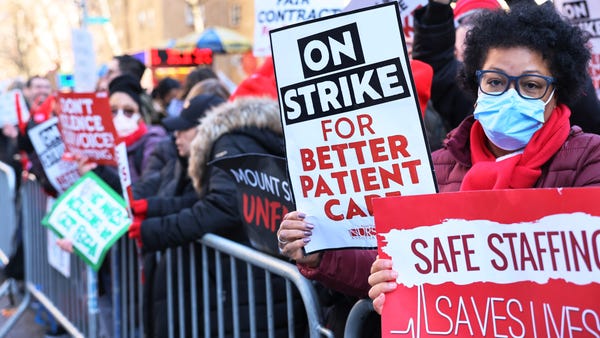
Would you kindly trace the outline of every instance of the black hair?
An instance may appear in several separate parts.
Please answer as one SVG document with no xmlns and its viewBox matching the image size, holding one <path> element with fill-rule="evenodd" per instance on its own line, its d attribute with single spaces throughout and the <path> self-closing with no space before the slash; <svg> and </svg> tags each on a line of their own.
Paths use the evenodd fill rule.
<svg viewBox="0 0 600 338">
<path fill-rule="evenodd" d="M 201 81 L 212 78 L 218 78 L 217 74 L 216 74 L 212 68 L 204 66 L 200 66 L 191 71 L 186 77 L 181 95 L 182 99 L 186 97 L 193 86 Z"/>
<path fill-rule="evenodd" d="M 231 95 L 228 89 L 222 81 L 216 78 L 210 78 L 201 81 L 195 84 L 190 90 L 187 96 L 183 99 L 187 100 L 201 94 L 210 94 L 218 96 L 224 99 L 224 100 L 228 100 Z"/>
<path fill-rule="evenodd" d="M 559 102 L 568 104 L 574 102 L 583 92 L 583 85 L 587 77 L 588 65 L 591 53 L 587 45 L 589 35 L 561 18 L 552 5 L 533 5 L 525 3 L 515 5 L 507 12 L 502 10 L 486 11 L 479 14 L 473 21 L 473 26 L 468 32 L 465 41 L 464 66 L 458 75 L 463 87 L 475 95 L 478 89 L 475 71 L 481 69 L 491 48 L 499 48 L 524 47 L 533 51 L 539 52 L 548 65 L 552 76 L 556 79 L 555 88 L 555 96 Z"/>
<path fill-rule="evenodd" d="M 28 89 L 29 88 L 31 87 L 33 82 L 35 79 L 39 79 L 48 80 L 47 78 L 39 75 L 34 75 L 30 77 L 29 77 L 26 82 L 25 85 Z"/>
<path fill-rule="evenodd" d="M 153 92 L 155 94 L 155 98 L 160 98 L 162 101 L 170 91 L 174 89 L 181 88 L 181 84 L 175 79 L 168 77 L 161 79 L 158 83 Z"/>
<path fill-rule="evenodd" d="M 141 61 L 131 55 L 125 54 L 123 55 L 115 56 L 114 59 L 116 59 L 118 63 L 121 74 L 130 74 L 139 81 L 140 81 L 147 67 Z"/>
</svg>

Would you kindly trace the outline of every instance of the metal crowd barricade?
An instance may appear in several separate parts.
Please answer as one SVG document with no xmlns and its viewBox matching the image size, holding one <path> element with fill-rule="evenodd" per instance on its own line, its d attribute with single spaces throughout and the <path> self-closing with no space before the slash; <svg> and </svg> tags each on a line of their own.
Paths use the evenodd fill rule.
<svg viewBox="0 0 600 338">
<path fill-rule="evenodd" d="M 268 329 L 268 337 L 275 337 L 275 319 L 274 306 L 273 283 L 275 278 L 283 279 L 285 298 L 287 337 L 296 337 L 294 324 L 297 318 L 302 318 L 303 329 L 311 338 L 322 337 L 333 337 L 332 332 L 324 327 L 322 313 L 316 292 L 312 283 L 301 275 L 296 266 L 243 245 L 213 234 L 207 234 L 201 240 L 186 247 L 169 249 L 158 259 L 166 259 L 166 270 L 175 272 L 166 274 L 167 307 L 166 312 L 169 338 L 180 337 L 225 337 L 225 326 L 230 325 L 228 335 L 240 337 L 240 321 L 247 321 L 251 337 L 257 337 L 257 328 L 260 324 Z M 259 294 L 255 292 L 257 272 L 264 275 L 265 299 L 259 299 Z M 245 271 L 248 283 L 247 290 L 241 290 L 238 286 L 238 271 Z M 266 307 L 267 315 L 259 318 L 254 310 L 259 302 Z M 133 312 L 122 313 L 120 319 L 121 323 L 133 321 Z M 247 314 L 240 310 L 240 302 L 247 302 L 248 309 Z M 303 307 L 301 314 L 294 311 L 298 309 L 297 300 L 300 299 Z M 209 309 L 211 300 L 216 300 L 216 312 Z M 229 298 L 230 302 L 228 310 L 224 308 L 224 298 Z M 240 299 L 243 291 L 247 291 L 247 299 Z M 216 283 L 209 282 L 209 273 Z M 209 266 L 213 266 L 216 271 L 209 271 Z M 229 285 L 231 289 L 225 289 L 224 285 Z M 196 275 L 201 276 L 201 280 L 196 279 Z M 187 316 L 187 321 L 181 313 Z"/>
<path fill-rule="evenodd" d="M 301 275 L 294 265 L 246 246 L 212 234 L 207 234 L 198 242 L 187 246 L 167 250 L 162 257 L 158 253 L 157 258 L 166 260 L 166 270 L 175 272 L 166 274 L 166 314 L 168 326 L 168 337 L 224 337 L 226 328 L 233 337 L 240 337 L 241 322 L 247 323 L 251 337 L 256 337 L 259 326 L 268 331 L 268 338 L 276 337 L 275 326 L 280 326 L 278 337 L 282 335 L 282 322 L 275 322 L 276 318 L 284 318 L 283 328 L 287 331 L 286 337 L 305 337 L 296 333 L 297 322 L 310 338 L 323 337 L 333 337 L 332 332 L 323 326 L 323 319 L 317 294 L 312 283 Z M 25 256 L 25 295 L 15 312 L 0 329 L 0 338 L 5 337 L 33 300 L 38 301 L 71 336 L 79 337 L 101 338 L 105 336 L 120 337 L 145 337 L 143 318 L 143 306 L 142 259 L 134 242 L 124 237 L 110 250 L 110 274 L 101 272 L 100 277 L 75 256 L 71 256 L 70 278 L 66 278 L 48 263 L 48 230 L 40 224 L 46 212 L 47 196 L 33 178 L 23 182 L 21 189 L 23 233 Z M 283 287 L 283 295 L 278 295 L 285 304 L 285 311 L 275 310 L 273 289 L 276 282 Z M 98 298 L 98 278 L 102 279 L 108 288 L 104 295 L 110 295 L 110 301 L 106 302 L 106 297 Z M 238 284 L 238 274 L 245 274 L 247 283 L 245 292 Z M 266 308 L 266 315 L 258 315 L 259 311 L 255 311 L 259 303 Z M 240 310 L 239 302 L 244 302 L 248 310 Z M 109 319 L 100 324 L 101 318 L 106 318 L 108 313 Z M 216 311 L 206 310 L 216 304 Z M 227 309 L 224 304 L 224 298 L 228 298 Z M 262 293 L 253 292 L 261 287 Z M 103 277 L 110 277 L 108 284 Z"/>
<path fill-rule="evenodd" d="M 40 303 L 68 333 L 75 337 L 83 337 L 94 338 L 98 337 L 98 320 L 97 275 L 79 259 L 71 259 L 69 279 L 48 264 L 47 236 L 48 230 L 41 225 L 41 220 L 46 212 L 47 197 L 37 182 L 31 178 L 23 182 L 21 189 L 23 232 L 25 263 L 25 294 L 22 301 L 15 312 L 0 330 L 0 338 L 5 336 L 34 299 Z"/>
<path fill-rule="evenodd" d="M 0 267 L 6 266 L 9 260 L 8 257 L 13 250 L 11 241 L 16 227 L 17 219 L 16 221 L 15 187 L 15 176 L 14 169 L 5 163 L 0 162 L 0 214 L 4 218 L 0 226 L 0 230 L 4 235 L 0 237 Z M 0 286 L 0 297 L 9 296 L 11 305 L 14 301 L 12 297 L 12 292 L 14 288 L 13 281 L 9 279 L 3 282 Z"/>
<path fill-rule="evenodd" d="M 143 294 L 142 272 L 141 268 L 143 264 L 134 241 L 124 236 L 112 247 L 110 257 L 111 261 L 112 287 L 112 308 L 113 326 L 112 330 L 114 338 L 127 337 L 144 337 L 143 324 L 142 298 Z"/>
<path fill-rule="evenodd" d="M 371 315 L 375 313 L 371 299 L 361 299 L 354 304 L 349 314 L 347 319 L 346 324 L 344 331 L 344 338 L 359 338 L 363 337 L 362 332 L 368 321 Z"/>
<path fill-rule="evenodd" d="M 2 217 L 2 221 L 0 224 L 0 232 L 5 235 L 0 236 L 0 267 L 6 265 L 8 261 L 8 256 L 13 251 L 12 244 L 12 237 L 15 231 L 17 223 L 16 215 L 15 184 L 16 184 L 14 168 L 0 161 L 0 214 Z"/>
</svg>

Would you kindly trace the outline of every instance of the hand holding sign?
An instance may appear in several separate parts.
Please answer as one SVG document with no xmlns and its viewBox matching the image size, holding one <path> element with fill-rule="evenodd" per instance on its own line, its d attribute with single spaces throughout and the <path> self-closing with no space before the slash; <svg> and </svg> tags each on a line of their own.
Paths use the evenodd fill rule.
<svg viewBox="0 0 600 338">
<path fill-rule="evenodd" d="M 69 242 L 64 242 L 64 247 L 68 250 L 69 243 L 77 254 L 88 264 L 97 271 L 110 247 L 115 243 L 120 236 L 126 232 L 131 222 L 126 211 L 124 201 L 93 172 L 90 172 L 80 178 L 77 182 L 58 198 L 51 211 L 42 219 L 42 224 L 49 228 L 62 238 L 67 238 Z"/>
<path fill-rule="evenodd" d="M 398 273 L 392 269 L 392 259 L 385 259 L 377 258 L 371 267 L 371 274 L 368 280 L 371 287 L 369 291 L 369 296 L 373 301 L 373 305 L 374 309 L 378 314 L 382 314 L 383 307 L 385 300 L 385 293 L 391 292 L 395 290 L 397 286 L 396 279 L 398 277 Z"/>
<path fill-rule="evenodd" d="M 600 209 L 595 201 L 600 188 L 564 188 L 560 189 L 521 189 L 450 193 L 377 199 L 374 206 L 381 259 L 376 260 L 371 269 L 369 296 L 373 299 L 375 309 L 382 312 L 383 337 L 409 337 L 442 335 L 456 337 L 521 336 L 556 336 L 558 332 L 581 332 L 581 336 L 597 336 L 600 332 L 600 307 L 597 301 L 600 291 L 600 225 Z M 490 325 L 476 325 L 485 321 Z"/>
<path fill-rule="evenodd" d="M 82 175 L 86 174 L 88 172 L 97 168 L 97 163 L 95 162 L 90 161 L 90 160 L 87 156 L 75 155 L 73 157 L 77 164 L 79 174 Z"/>
<path fill-rule="evenodd" d="M 321 255 L 320 253 L 305 255 L 303 250 L 306 244 L 310 242 L 314 225 L 305 220 L 306 215 L 302 212 L 294 211 L 285 215 L 277 234 L 279 244 L 279 248 L 282 254 L 299 263 L 314 267 L 319 264 Z"/>
</svg>

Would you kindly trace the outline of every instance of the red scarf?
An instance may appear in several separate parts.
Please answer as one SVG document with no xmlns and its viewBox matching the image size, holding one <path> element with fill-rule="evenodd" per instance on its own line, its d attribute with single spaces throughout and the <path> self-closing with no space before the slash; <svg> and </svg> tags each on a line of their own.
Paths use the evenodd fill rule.
<svg viewBox="0 0 600 338">
<path fill-rule="evenodd" d="M 530 188 L 534 186 L 541 174 L 541 167 L 557 152 L 567 139 L 570 131 L 569 119 L 571 112 L 567 106 L 561 104 L 556 106 L 550 117 L 534 135 L 521 154 L 514 155 L 502 160 L 498 161 L 486 145 L 487 138 L 479 121 L 475 121 L 470 131 L 470 143 L 472 166 L 463 179 L 460 191 L 477 190 Z"/>
<path fill-rule="evenodd" d="M 125 142 L 127 148 L 128 147 L 129 147 L 139 140 L 141 137 L 147 133 L 147 128 L 146 124 L 142 121 L 139 122 L 138 128 L 135 132 L 119 139 L 119 142 Z"/>
</svg>

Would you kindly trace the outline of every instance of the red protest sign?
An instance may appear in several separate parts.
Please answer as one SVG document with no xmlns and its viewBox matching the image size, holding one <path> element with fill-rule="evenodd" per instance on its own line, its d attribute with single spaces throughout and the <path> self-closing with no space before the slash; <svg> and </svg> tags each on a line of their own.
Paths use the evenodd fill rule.
<svg viewBox="0 0 600 338">
<path fill-rule="evenodd" d="M 64 142 L 68 152 L 74 155 L 84 156 L 99 164 L 108 165 L 116 165 L 115 144 L 116 134 L 107 94 L 103 92 L 97 93 L 60 93 L 58 96 L 58 114 L 60 131 Z"/>
<path fill-rule="evenodd" d="M 385 198 L 374 200 L 374 208 L 380 256 L 391 257 L 398 272 L 398 287 L 394 292 L 387 294 L 382 317 L 383 337 L 430 337 L 434 336 L 461 337 L 583 337 L 600 336 L 600 208 L 597 202 L 600 192 L 599 188 L 572 188 L 568 189 L 535 189 L 467 192 Z"/>
</svg>

